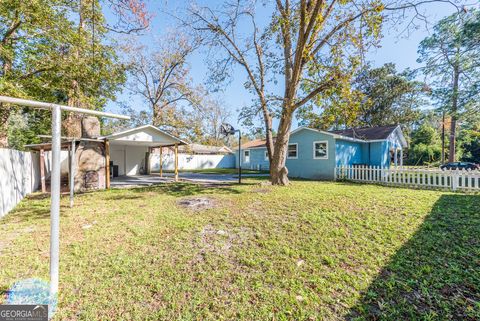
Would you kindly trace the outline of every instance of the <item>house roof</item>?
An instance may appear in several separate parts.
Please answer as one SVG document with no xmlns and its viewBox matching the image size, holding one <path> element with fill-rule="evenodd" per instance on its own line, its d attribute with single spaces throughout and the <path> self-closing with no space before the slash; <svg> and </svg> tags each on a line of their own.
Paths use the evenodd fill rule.
<svg viewBox="0 0 480 321">
<path fill-rule="evenodd" d="M 184 152 L 196 154 L 225 154 L 230 153 L 233 151 L 231 149 L 226 146 L 213 146 L 197 144 L 187 144 L 189 145 L 180 146 L 179 149 L 180 152 Z"/>
<path fill-rule="evenodd" d="M 171 146 L 175 144 L 182 145 L 188 144 L 186 142 L 152 125 L 145 125 L 138 127 L 119 132 L 100 138 L 103 139 L 108 139 L 113 144 L 118 144 L 155 147 L 162 146 Z"/>
<path fill-rule="evenodd" d="M 332 133 L 343 136 L 360 139 L 365 140 L 379 140 L 386 139 L 397 129 L 398 125 L 391 125 L 389 126 L 367 127 L 351 129 L 338 130 L 330 131 Z"/>
<path fill-rule="evenodd" d="M 325 134 L 334 136 L 335 138 L 363 142 L 379 140 L 387 140 L 394 131 L 398 130 L 398 133 L 403 146 L 407 146 L 407 143 L 404 137 L 399 125 L 390 125 L 392 126 L 387 126 L 367 127 L 351 129 L 340 130 L 324 131 L 303 126 L 296 129 L 291 132 L 290 135 L 302 130 L 309 130 L 319 132 Z M 258 139 L 246 143 L 242 145 L 242 149 L 259 148 L 265 147 L 266 143 L 266 139 Z"/>
<path fill-rule="evenodd" d="M 243 144 L 241 145 L 242 149 L 259 148 L 267 147 L 266 146 L 266 139 L 256 139 Z M 273 140 L 275 143 L 276 138 L 274 136 Z"/>
</svg>

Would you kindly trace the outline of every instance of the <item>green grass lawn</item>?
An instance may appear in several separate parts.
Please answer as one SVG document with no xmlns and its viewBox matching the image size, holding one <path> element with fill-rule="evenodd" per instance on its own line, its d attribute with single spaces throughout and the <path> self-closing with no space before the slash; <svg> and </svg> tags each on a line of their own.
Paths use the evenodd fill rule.
<svg viewBox="0 0 480 321">
<path fill-rule="evenodd" d="M 238 174 L 238 169 L 230 168 L 214 168 L 210 169 L 206 169 L 188 170 L 179 170 L 179 172 L 199 173 L 206 174 Z M 267 174 L 270 172 L 268 171 L 262 170 L 262 171 L 246 169 L 242 169 L 242 173 L 245 174 Z M 175 172 L 170 170 L 165 170 L 164 172 L 171 173 Z"/>
<path fill-rule="evenodd" d="M 75 209 L 67 208 L 68 198 L 62 199 L 60 292 L 57 320 L 305 320 L 368 319 L 399 320 L 480 319 L 480 196 L 330 182 L 295 181 L 288 187 L 261 186 L 258 180 L 249 180 L 246 185 L 214 188 L 188 184 L 168 184 L 155 187 L 94 192 L 77 196 Z M 0 291 L 6 291 L 15 280 L 34 277 L 48 279 L 49 255 L 49 201 L 33 194 L 0 222 Z M 213 200 L 215 207 L 201 210 L 180 208 L 178 200 L 205 195 Z"/>
</svg>

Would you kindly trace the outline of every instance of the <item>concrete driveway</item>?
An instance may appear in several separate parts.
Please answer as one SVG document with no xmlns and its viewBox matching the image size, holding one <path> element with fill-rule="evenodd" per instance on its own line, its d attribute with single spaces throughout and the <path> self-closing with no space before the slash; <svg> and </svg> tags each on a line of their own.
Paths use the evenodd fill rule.
<svg viewBox="0 0 480 321">
<path fill-rule="evenodd" d="M 162 178 L 157 173 L 149 175 L 127 176 L 116 177 L 111 180 L 111 187 L 116 187 L 150 186 L 151 185 L 166 183 L 174 181 L 174 173 L 164 173 Z M 201 173 L 181 172 L 179 175 L 179 180 L 181 181 L 204 184 L 226 184 L 238 182 L 238 176 L 235 174 L 207 174 Z M 267 177 L 269 174 L 245 174 L 241 177 Z"/>
</svg>

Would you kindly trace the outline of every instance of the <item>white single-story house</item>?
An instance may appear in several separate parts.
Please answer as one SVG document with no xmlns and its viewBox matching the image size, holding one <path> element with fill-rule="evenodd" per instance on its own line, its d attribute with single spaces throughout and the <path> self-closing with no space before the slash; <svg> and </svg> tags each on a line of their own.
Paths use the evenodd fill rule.
<svg viewBox="0 0 480 321">
<path fill-rule="evenodd" d="M 115 176 L 148 174 L 150 170 L 150 156 L 152 148 L 165 147 L 173 147 L 187 144 L 186 142 L 163 131 L 152 125 L 146 125 L 139 127 L 123 131 L 99 138 L 108 142 L 110 149 L 110 162 L 118 171 Z"/>
</svg>

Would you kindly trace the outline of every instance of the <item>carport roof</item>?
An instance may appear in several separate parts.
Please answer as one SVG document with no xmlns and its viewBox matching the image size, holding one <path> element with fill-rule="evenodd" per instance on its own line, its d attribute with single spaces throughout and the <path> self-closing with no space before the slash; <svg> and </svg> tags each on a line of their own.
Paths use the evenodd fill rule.
<svg viewBox="0 0 480 321">
<path fill-rule="evenodd" d="M 103 145 L 104 141 L 102 140 L 97 139 L 81 138 L 75 138 L 61 137 L 61 149 L 68 149 L 71 145 L 72 142 L 76 142 L 74 143 L 85 141 L 91 142 L 102 143 Z M 52 148 L 52 143 L 50 142 L 46 142 L 44 143 L 32 144 L 28 144 L 24 146 L 26 148 L 30 150 L 39 151 L 43 150 L 46 151 L 50 151 Z M 43 135 L 39 135 L 39 137 L 46 138 L 50 137 L 52 136 Z"/>
<path fill-rule="evenodd" d="M 155 147 L 172 146 L 176 144 L 181 145 L 187 144 L 186 142 L 154 126 L 150 125 L 146 125 L 138 127 L 119 132 L 101 138 L 109 140 L 111 145 L 127 145 L 138 146 Z"/>
</svg>

